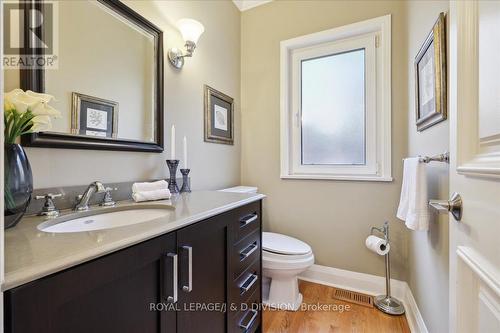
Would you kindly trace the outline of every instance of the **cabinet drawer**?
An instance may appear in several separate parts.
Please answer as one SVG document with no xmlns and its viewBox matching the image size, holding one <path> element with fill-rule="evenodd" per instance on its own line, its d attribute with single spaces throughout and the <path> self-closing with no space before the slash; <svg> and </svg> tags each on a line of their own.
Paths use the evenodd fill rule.
<svg viewBox="0 0 500 333">
<path fill-rule="evenodd" d="M 242 239 L 250 234 L 255 230 L 260 229 L 261 221 L 261 215 L 260 202 L 255 202 L 250 204 L 246 205 L 235 210 L 235 214 L 233 216 L 234 222 L 233 220 L 232 228 L 233 232 L 232 233 L 234 237 L 233 240 L 233 244 L 238 242 Z"/>
<path fill-rule="evenodd" d="M 260 291 L 261 277 L 261 266 L 260 260 L 254 262 L 251 266 L 236 279 L 232 283 L 230 291 L 230 302 L 236 304 L 240 304 L 246 302 L 249 298 L 256 290 Z"/>
<path fill-rule="evenodd" d="M 232 253 L 232 269 L 233 279 L 236 279 L 244 271 L 255 261 L 259 258 L 261 253 L 261 236 L 260 230 L 256 230 L 256 231 L 243 239 L 239 242 L 233 246 Z"/>
<path fill-rule="evenodd" d="M 260 290 L 256 290 L 250 298 L 242 305 L 238 307 L 239 311 L 231 315 L 228 332 L 232 333 L 245 332 L 255 332 L 259 326 L 261 321 L 260 301 L 261 302 L 260 294 Z"/>
</svg>

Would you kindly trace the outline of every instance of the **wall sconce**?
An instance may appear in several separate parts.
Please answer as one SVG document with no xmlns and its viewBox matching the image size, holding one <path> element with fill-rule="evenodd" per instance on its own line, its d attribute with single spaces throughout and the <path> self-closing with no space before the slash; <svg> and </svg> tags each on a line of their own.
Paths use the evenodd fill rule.
<svg viewBox="0 0 500 333">
<path fill-rule="evenodd" d="M 177 26 L 180 31 L 183 38 L 185 42 L 186 53 L 184 53 L 180 50 L 176 48 L 169 49 L 168 56 L 170 62 L 175 68 L 180 69 L 184 66 L 184 58 L 192 56 L 199 38 L 204 31 L 204 26 L 199 22 L 193 19 L 181 19 L 177 22 Z"/>
</svg>

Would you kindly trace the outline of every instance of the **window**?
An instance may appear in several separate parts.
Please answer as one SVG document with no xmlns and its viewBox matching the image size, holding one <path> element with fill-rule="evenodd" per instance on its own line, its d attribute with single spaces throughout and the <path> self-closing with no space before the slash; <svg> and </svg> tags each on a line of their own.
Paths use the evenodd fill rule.
<svg viewBox="0 0 500 333">
<path fill-rule="evenodd" d="M 324 56 L 319 58 L 305 59 L 301 61 L 301 128 L 302 134 L 301 143 L 302 165 L 364 165 L 366 161 L 365 154 L 365 48 Z"/>
<path fill-rule="evenodd" d="M 390 50 L 390 15 L 281 42 L 281 178 L 368 180 L 391 181 L 391 119 Z"/>
</svg>

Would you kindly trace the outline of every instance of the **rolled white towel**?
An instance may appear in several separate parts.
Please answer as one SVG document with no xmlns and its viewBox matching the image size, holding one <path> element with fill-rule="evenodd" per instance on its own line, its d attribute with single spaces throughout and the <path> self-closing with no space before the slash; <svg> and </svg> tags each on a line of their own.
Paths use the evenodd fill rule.
<svg viewBox="0 0 500 333">
<path fill-rule="evenodd" d="M 150 182 L 144 182 L 134 183 L 132 186 L 132 192 L 135 193 L 137 192 L 152 191 L 164 189 L 168 189 L 168 182 L 164 180 L 158 180 L 160 181 Z"/>
<path fill-rule="evenodd" d="M 135 202 L 150 201 L 168 199 L 171 197 L 171 192 L 167 189 L 158 189 L 160 190 L 148 191 L 134 192 L 133 191 L 132 196 Z"/>
</svg>

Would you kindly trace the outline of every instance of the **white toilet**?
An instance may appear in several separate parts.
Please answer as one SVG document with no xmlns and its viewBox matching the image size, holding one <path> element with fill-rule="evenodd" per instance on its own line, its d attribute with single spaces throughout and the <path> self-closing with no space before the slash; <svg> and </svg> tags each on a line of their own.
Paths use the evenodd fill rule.
<svg viewBox="0 0 500 333">
<path fill-rule="evenodd" d="M 263 303 L 272 307 L 287 310 L 298 311 L 302 302 L 302 296 L 299 291 L 298 286 L 297 276 L 308 268 L 314 264 L 314 255 L 309 245 L 297 239 L 285 235 L 268 232 L 263 232 L 262 241 L 263 259 L 262 257 L 263 275 L 262 285 L 263 289 Z M 226 192 L 251 193 L 257 193 L 257 187 L 238 186 L 222 190 Z"/>
<path fill-rule="evenodd" d="M 314 255 L 309 245 L 297 239 L 285 235 L 268 232 L 263 232 L 262 244 L 263 252 L 262 264 L 263 266 L 263 301 L 266 305 L 284 310 L 298 311 L 302 302 L 302 295 L 299 291 L 298 286 L 297 276 L 311 266 L 314 262 Z"/>
</svg>

